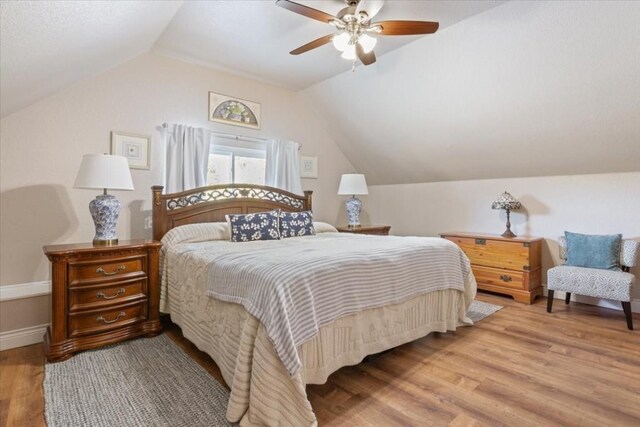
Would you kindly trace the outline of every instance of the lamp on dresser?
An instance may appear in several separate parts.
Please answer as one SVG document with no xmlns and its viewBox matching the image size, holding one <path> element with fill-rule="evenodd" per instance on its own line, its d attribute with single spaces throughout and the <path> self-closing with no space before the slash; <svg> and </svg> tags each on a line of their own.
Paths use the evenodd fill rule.
<svg viewBox="0 0 640 427">
<path fill-rule="evenodd" d="M 113 245 L 118 243 L 115 229 L 121 205 L 119 201 L 112 195 L 107 194 L 107 190 L 134 190 L 127 158 L 120 156 L 101 154 L 88 154 L 83 157 L 73 188 L 82 189 L 102 189 L 103 193 L 90 202 L 89 209 L 95 225 L 96 232 L 93 241 L 93 245 Z"/>
<path fill-rule="evenodd" d="M 506 191 L 504 191 L 492 205 L 492 209 L 497 209 L 506 210 L 507 216 L 506 228 L 505 232 L 501 236 L 503 237 L 512 238 L 517 236 L 510 230 L 510 210 L 517 210 L 522 207 L 521 203 L 514 198 L 511 194 Z"/>
<path fill-rule="evenodd" d="M 348 226 L 351 228 L 360 227 L 360 215 L 362 206 L 362 202 L 355 195 L 368 195 L 368 190 L 364 174 L 346 174 L 342 175 L 338 191 L 338 195 L 351 195 L 352 197 L 346 201 L 346 205 L 348 216 Z"/>
</svg>

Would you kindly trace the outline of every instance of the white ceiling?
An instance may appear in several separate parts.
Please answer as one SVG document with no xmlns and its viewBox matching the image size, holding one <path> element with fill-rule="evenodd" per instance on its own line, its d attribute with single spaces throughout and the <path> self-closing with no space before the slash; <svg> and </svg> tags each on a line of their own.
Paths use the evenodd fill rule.
<svg viewBox="0 0 640 427">
<path fill-rule="evenodd" d="M 351 69 L 351 62 L 343 59 L 331 44 L 326 45 L 297 56 L 292 56 L 288 52 L 317 38 L 336 31 L 333 26 L 296 14 L 276 5 L 274 1 L 189 1 L 184 4 L 157 42 L 154 51 L 185 59 L 196 60 L 292 89 L 301 89 Z M 476 1 L 388 0 L 375 20 L 422 20 L 439 22 L 441 29 L 503 3 L 505 1 Z M 381 36 L 375 50 L 378 58 L 390 51 L 420 38 L 419 36 L 401 36 L 387 37 Z M 299 1 L 303 4 L 334 15 L 347 5 L 344 0 Z M 423 37 L 437 37 L 437 34 Z"/>
<path fill-rule="evenodd" d="M 3 117 L 55 93 L 76 82 L 105 71 L 150 50 L 163 54 L 228 70 L 293 89 L 299 89 L 349 70 L 350 63 L 342 59 L 334 48 L 328 45 L 299 56 L 290 56 L 289 51 L 314 39 L 331 32 L 331 26 L 296 14 L 277 6 L 274 1 L 140 1 L 1 1 L 0 6 L 1 17 L 0 34 L 0 112 Z M 410 1 L 388 0 L 378 17 L 384 19 L 439 20 L 442 29 L 470 16 L 499 5 L 504 1 Z M 376 49 L 378 57 L 418 38 L 416 36 L 382 37 Z M 339 0 L 299 2 L 334 14 L 346 4 Z"/>
<path fill-rule="evenodd" d="M 373 184 L 389 184 L 518 177 L 640 171 L 640 2 L 562 2 L 519 1 L 511 2 L 443 30 L 438 39 L 426 37 L 388 53 L 376 68 L 363 67 L 354 73 L 344 73 L 304 90 L 329 125 L 328 130 L 352 164 Z"/>
<path fill-rule="evenodd" d="M 115 2 L 107 1 L 81 1 L 77 2 L 57 1 L 1 1 L 0 6 L 0 85 L 1 113 L 3 117 L 85 78 L 105 71 L 148 51 L 160 35 L 181 5 L 183 1 L 164 1 L 160 2 L 138 1 Z"/>
</svg>

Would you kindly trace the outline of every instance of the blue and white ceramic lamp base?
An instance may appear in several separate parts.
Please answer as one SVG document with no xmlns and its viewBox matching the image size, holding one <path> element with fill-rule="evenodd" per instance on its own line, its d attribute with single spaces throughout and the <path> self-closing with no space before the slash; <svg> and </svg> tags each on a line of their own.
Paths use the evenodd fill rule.
<svg viewBox="0 0 640 427">
<path fill-rule="evenodd" d="M 360 215 L 362 206 L 362 202 L 354 196 L 346 201 L 346 207 L 348 215 L 348 226 L 353 228 L 360 226 Z"/>
<path fill-rule="evenodd" d="M 112 195 L 103 194 L 98 196 L 90 202 L 89 208 L 96 228 L 96 233 L 92 244 L 105 246 L 118 244 L 118 239 L 116 233 L 116 225 L 121 205 L 119 201 Z"/>
</svg>

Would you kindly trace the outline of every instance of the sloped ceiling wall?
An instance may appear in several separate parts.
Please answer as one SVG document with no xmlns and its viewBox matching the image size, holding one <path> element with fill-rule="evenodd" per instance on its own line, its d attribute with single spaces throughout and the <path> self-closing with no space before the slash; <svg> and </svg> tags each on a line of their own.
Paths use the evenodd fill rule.
<svg viewBox="0 0 640 427">
<path fill-rule="evenodd" d="M 317 84 L 306 90 L 344 152 L 355 167 L 367 175 L 369 184 L 389 184 L 474 179 L 640 171 L 640 2 L 509 2 L 384 55 L 374 66 L 360 68 Z"/>
<path fill-rule="evenodd" d="M 139 0 L 135 1 L 70 2 L 58 1 L 1 1 L 0 6 L 0 51 L 2 70 L 0 74 L 1 116 L 4 117 L 86 78 L 98 74 L 123 63 L 148 51 L 173 17 L 182 4 L 182 0 L 155 2 Z"/>
</svg>

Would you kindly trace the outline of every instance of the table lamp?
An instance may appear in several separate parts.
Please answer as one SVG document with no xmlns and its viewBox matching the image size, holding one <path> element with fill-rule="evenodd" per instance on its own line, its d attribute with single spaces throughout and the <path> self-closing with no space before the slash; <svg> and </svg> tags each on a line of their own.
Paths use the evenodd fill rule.
<svg viewBox="0 0 640 427">
<path fill-rule="evenodd" d="M 355 195 L 367 195 L 368 191 L 365 176 L 361 174 L 344 174 L 341 178 L 338 193 L 338 195 L 351 195 L 352 197 L 346 201 L 346 207 L 348 215 L 348 227 L 355 228 L 360 226 L 360 221 L 359 217 L 361 212 L 362 202 Z"/>
<path fill-rule="evenodd" d="M 498 198 L 492 205 L 492 209 L 497 209 L 506 210 L 507 215 L 506 230 L 501 236 L 511 238 L 516 236 L 510 229 L 510 210 L 517 210 L 522 207 L 521 203 L 514 198 L 511 194 L 505 191 Z"/>
<path fill-rule="evenodd" d="M 93 245 L 114 245 L 118 243 L 115 229 L 121 205 L 115 197 L 107 194 L 107 189 L 116 190 L 134 190 L 128 162 L 125 157 L 105 154 L 88 154 L 83 157 L 73 188 L 82 189 L 103 189 L 103 193 L 90 202 L 89 209 L 95 225 L 96 233 L 93 241 Z"/>
</svg>

